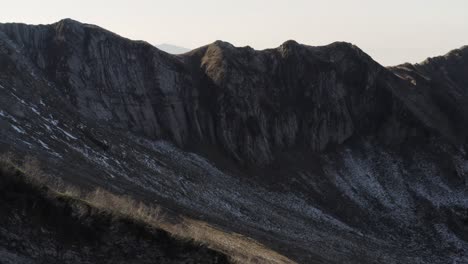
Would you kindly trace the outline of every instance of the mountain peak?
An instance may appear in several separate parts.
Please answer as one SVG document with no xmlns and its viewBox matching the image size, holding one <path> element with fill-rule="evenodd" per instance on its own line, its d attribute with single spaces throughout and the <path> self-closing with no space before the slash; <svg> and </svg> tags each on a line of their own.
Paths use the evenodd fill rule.
<svg viewBox="0 0 468 264">
<path fill-rule="evenodd" d="M 302 45 L 297 42 L 294 40 L 287 40 L 281 45 L 277 48 L 282 55 L 286 57 L 296 53 L 298 50 Z"/>
<path fill-rule="evenodd" d="M 69 18 L 66 18 L 62 19 L 55 23 L 58 24 L 78 24 L 82 25 L 83 23 L 79 21 Z"/>
<path fill-rule="evenodd" d="M 220 40 L 218 40 L 214 41 L 211 45 L 210 43 L 210 46 L 216 46 L 222 48 L 234 48 L 236 47 L 232 44 L 228 42 Z"/>
<path fill-rule="evenodd" d="M 63 27 L 71 29 L 90 28 L 97 29 L 111 33 L 115 35 L 117 35 L 117 34 L 101 27 L 97 25 L 80 22 L 80 21 L 69 18 L 64 18 L 53 24 L 51 25 L 55 25 L 58 29 L 59 28 Z"/>
<path fill-rule="evenodd" d="M 289 40 L 285 41 L 281 46 L 284 47 L 295 47 L 300 45 L 297 41 L 293 40 Z"/>
</svg>

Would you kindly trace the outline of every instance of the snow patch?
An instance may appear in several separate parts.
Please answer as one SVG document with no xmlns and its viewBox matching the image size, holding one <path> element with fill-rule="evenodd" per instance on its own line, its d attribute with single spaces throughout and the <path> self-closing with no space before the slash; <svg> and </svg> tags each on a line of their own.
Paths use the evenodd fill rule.
<svg viewBox="0 0 468 264">
<path fill-rule="evenodd" d="M 25 134 L 26 134 L 25 130 L 20 127 L 16 126 L 12 124 L 10 124 L 14 130 L 18 132 L 18 133 Z"/>
<path fill-rule="evenodd" d="M 21 142 L 29 146 L 30 148 L 32 145 L 32 144 L 26 141 L 22 140 L 21 141 Z"/>
<path fill-rule="evenodd" d="M 18 121 L 12 116 L 1 110 L 0 111 L 0 116 L 13 121 L 16 123 L 18 123 Z"/>
<path fill-rule="evenodd" d="M 24 100 L 20 98 L 16 95 L 13 93 L 11 93 L 15 99 L 17 99 L 21 104 L 26 105 L 28 104 L 24 101 Z"/>
<path fill-rule="evenodd" d="M 66 131 L 60 128 L 61 127 L 55 127 L 59 130 L 69 138 L 75 140 L 79 139 L 78 138 L 72 135 Z"/>
<path fill-rule="evenodd" d="M 30 106 L 30 108 L 35 114 L 40 115 L 41 115 L 39 111 L 33 106 Z"/>
<path fill-rule="evenodd" d="M 39 144 L 44 148 L 48 150 L 50 150 L 49 146 L 47 144 L 42 141 L 38 139 L 36 139 Z"/>
</svg>

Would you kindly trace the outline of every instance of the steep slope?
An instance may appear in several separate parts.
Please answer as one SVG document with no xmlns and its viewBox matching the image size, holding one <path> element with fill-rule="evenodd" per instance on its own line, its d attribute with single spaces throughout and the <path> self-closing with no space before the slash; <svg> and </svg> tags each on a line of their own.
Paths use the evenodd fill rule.
<svg viewBox="0 0 468 264">
<path fill-rule="evenodd" d="M 310 47 L 289 40 L 276 49 L 257 51 L 248 47 L 237 48 L 228 43 L 218 41 L 180 56 L 171 56 L 143 42 L 130 41 L 98 27 L 66 19 L 51 25 L 1 24 L 0 28 L 1 148 L 39 154 L 53 173 L 84 186 L 105 186 L 152 202 L 156 201 L 177 212 L 203 219 L 224 229 L 248 235 L 301 263 L 441 263 L 467 261 L 468 231 L 466 223 L 468 211 L 466 137 L 467 118 L 466 99 L 466 48 L 419 65 L 404 65 L 385 69 L 357 47 L 347 43 L 335 43 L 320 47 Z"/>
<path fill-rule="evenodd" d="M 32 184 L 24 174 L 8 164 L 0 162 L 0 224 L 0 259 L 2 263 L 140 263 L 229 263 L 227 256 L 191 242 L 177 240 L 164 231 L 153 228 L 144 224 L 136 219 L 128 218 L 101 210 L 83 201 L 52 191 L 48 187 Z"/>
<path fill-rule="evenodd" d="M 468 46 L 454 50 L 443 56 L 430 58 L 420 64 L 412 65 L 408 64 L 392 67 L 391 70 L 398 75 L 410 81 L 412 85 L 418 87 L 430 96 L 434 105 L 445 112 L 446 120 L 448 120 L 452 126 L 455 136 L 466 144 L 466 138 L 468 126 L 468 86 L 466 74 L 468 71 Z"/>
</svg>

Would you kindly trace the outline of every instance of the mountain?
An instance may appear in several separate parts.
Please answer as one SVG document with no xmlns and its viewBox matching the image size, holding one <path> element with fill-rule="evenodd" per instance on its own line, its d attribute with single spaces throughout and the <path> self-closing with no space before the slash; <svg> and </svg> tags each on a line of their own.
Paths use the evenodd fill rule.
<svg viewBox="0 0 468 264">
<path fill-rule="evenodd" d="M 385 68 L 357 47 L 341 41 L 324 46 L 305 46 L 290 39 L 277 48 L 258 51 L 248 47 L 238 48 L 220 40 L 178 56 L 167 54 L 145 42 L 129 40 L 99 27 L 66 19 L 51 25 L 0 24 L 0 150 L 37 156 L 49 173 L 86 189 L 100 187 L 148 202 L 160 204 L 172 212 L 205 221 L 227 232 L 234 232 L 247 236 L 299 263 L 461 263 L 468 261 L 468 184 L 467 138 L 468 120 L 467 88 L 468 51 L 465 47 L 415 65 L 407 64 Z"/>
<path fill-rule="evenodd" d="M 162 44 L 156 45 L 157 48 L 168 53 L 173 54 L 182 54 L 190 51 L 191 50 L 183 47 L 182 47 L 174 45 L 164 43 Z"/>
</svg>

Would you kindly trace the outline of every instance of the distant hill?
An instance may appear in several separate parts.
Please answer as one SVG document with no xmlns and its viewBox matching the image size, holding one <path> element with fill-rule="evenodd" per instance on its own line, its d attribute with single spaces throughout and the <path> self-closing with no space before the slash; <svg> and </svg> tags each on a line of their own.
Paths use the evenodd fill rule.
<svg viewBox="0 0 468 264">
<path fill-rule="evenodd" d="M 183 47 L 178 46 L 164 43 L 165 44 L 162 44 L 156 45 L 157 48 L 171 54 L 180 54 L 185 53 L 189 51 L 190 51 L 190 49 Z"/>
</svg>

